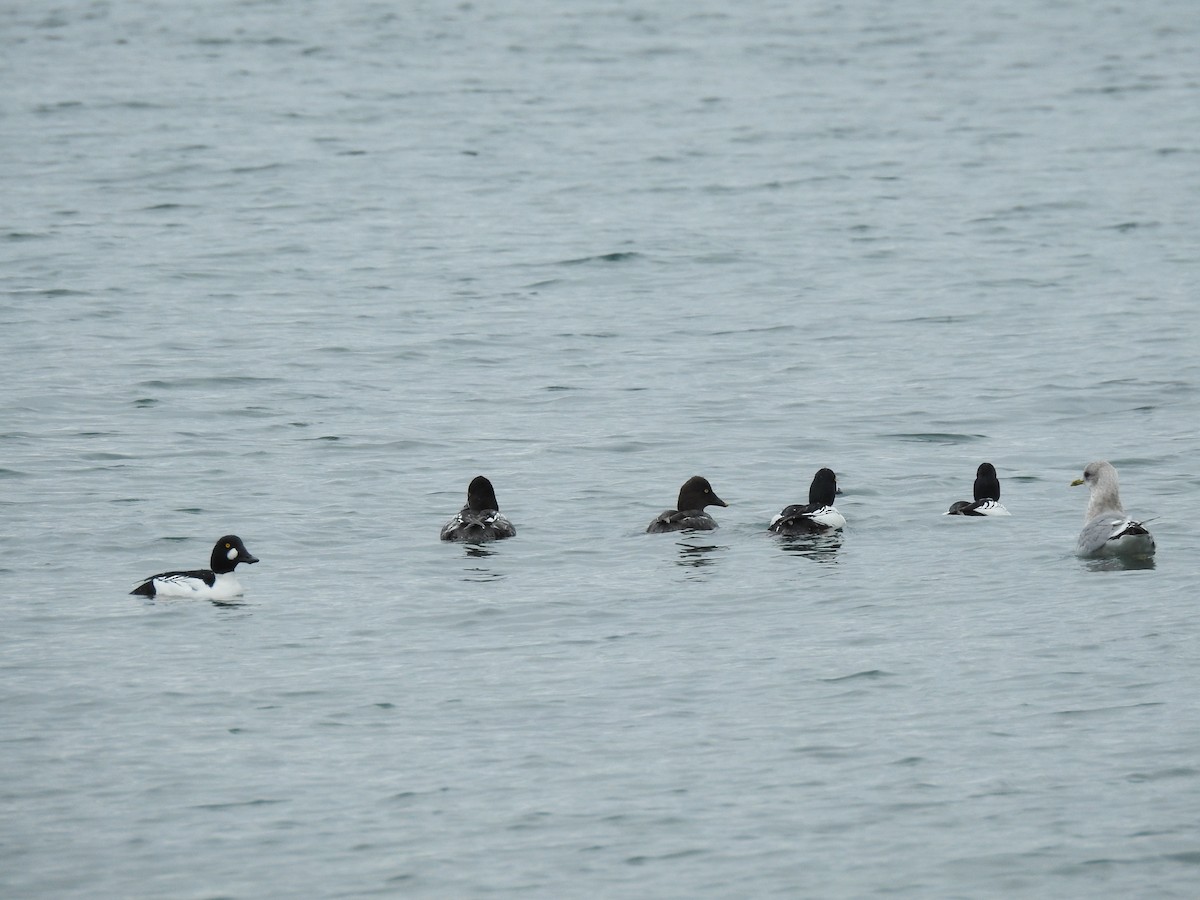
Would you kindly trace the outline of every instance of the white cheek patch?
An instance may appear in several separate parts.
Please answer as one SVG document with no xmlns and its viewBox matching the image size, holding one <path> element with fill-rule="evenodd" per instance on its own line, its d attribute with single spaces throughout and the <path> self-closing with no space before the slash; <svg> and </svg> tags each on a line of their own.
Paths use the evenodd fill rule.
<svg viewBox="0 0 1200 900">
<path fill-rule="evenodd" d="M 227 559 L 232 561 L 238 557 L 238 552 L 236 548 L 232 548 L 226 553 Z"/>
</svg>

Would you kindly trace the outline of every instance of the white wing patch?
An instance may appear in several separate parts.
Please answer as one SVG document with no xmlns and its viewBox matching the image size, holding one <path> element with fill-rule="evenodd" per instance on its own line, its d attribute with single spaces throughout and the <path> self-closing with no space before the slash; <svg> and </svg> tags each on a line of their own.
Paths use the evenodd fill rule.
<svg viewBox="0 0 1200 900">
<path fill-rule="evenodd" d="M 988 500 L 976 508 L 976 512 L 986 516 L 1008 516 L 1012 514 L 998 501 Z"/>
<path fill-rule="evenodd" d="M 211 587 L 202 579 L 182 574 L 156 578 L 154 581 L 156 597 L 172 598 L 223 599 L 242 594 L 241 586 L 232 573 L 224 573 L 216 576 L 214 583 Z"/>
<path fill-rule="evenodd" d="M 202 580 L 192 576 L 180 575 L 172 575 L 155 579 L 155 592 L 157 596 L 176 597 L 189 597 L 210 590 L 209 586 Z"/>
<path fill-rule="evenodd" d="M 807 517 L 818 524 L 828 528 L 841 528 L 846 524 L 846 520 L 834 506 L 824 506 L 814 512 Z"/>
</svg>

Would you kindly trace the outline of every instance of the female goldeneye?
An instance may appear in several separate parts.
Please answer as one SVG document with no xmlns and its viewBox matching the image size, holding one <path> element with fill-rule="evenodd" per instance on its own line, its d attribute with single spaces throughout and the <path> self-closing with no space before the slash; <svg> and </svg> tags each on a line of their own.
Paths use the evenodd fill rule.
<svg viewBox="0 0 1200 900">
<path fill-rule="evenodd" d="M 838 491 L 835 472 L 828 468 L 822 468 L 816 472 L 809 491 L 809 503 L 805 505 L 794 504 L 786 507 L 772 518 L 769 528 L 772 532 L 788 536 L 822 533 L 843 528 L 846 520 L 833 504 Z"/>
<path fill-rule="evenodd" d="M 1126 514 L 1119 498 L 1117 471 L 1108 461 L 1097 461 L 1087 464 L 1082 477 L 1071 482 L 1072 487 L 1087 483 L 1090 491 L 1090 498 L 1085 517 L 1085 525 L 1077 540 L 1077 554 L 1085 556 L 1120 556 L 1147 557 L 1155 554 L 1156 546 L 1153 537 L 1143 525 Z"/>
<path fill-rule="evenodd" d="M 1009 516 L 1009 512 L 1000 502 L 1000 487 L 997 474 L 993 464 L 985 462 L 979 465 L 973 487 L 974 502 L 955 501 L 945 515 L 980 516 Z"/>
<path fill-rule="evenodd" d="M 688 530 L 711 530 L 718 527 L 716 521 L 704 511 L 704 507 L 712 505 L 727 507 L 727 503 L 718 497 L 707 480 L 700 476 L 694 476 L 686 481 L 681 487 L 677 501 L 677 508 L 664 511 L 651 522 L 646 530 L 647 533 L 661 533 Z"/>
<path fill-rule="evenodd" d="M 253 564 L 260 561 L 248 551 L 240 537 L 233 535 L 226 535 L 217 541 L 211 554 L 210 569 L 200 570 L 164 572 L 150 577 L 130 593 L 150 597 L 185 598 L 217 600 L 227 599 L 242 593 L 242 588 L 235 576 L 234 569 L 241 563 Z"/>
<path fill-rule="evenodd" d="M 460 512 L 444 525 L 440 534 L 441 540 L 480 543 L 515 536 L 516 532 L 511 522 L 500 513 L 493 486 L 487 478 L 481 475 L 474 478 L 468 487 L 467 502 Z"/>
</svg>

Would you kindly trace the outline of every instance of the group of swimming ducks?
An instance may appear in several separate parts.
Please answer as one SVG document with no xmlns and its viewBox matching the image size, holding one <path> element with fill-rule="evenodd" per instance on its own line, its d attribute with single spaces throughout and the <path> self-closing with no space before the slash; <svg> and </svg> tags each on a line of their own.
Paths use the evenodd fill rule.
<svg viewBox="0 0 1200 900">
<path fill-rule="evenodd" d="M 1089 463 L 1071 486 L 1088 484 L 1090 495 L 1083 528 L 1077 542 L 1077 553 L 1083 556 L 1147 557 L 1155 553 L 1155 540 L 1142 524 L 1126 514 L 1120 501 L 1116 468 L 1105 460 Z M 237 535 L 227 535 L 218 540 L 211 554 L 209 569 L 165 572 L 148 578 L 130 593 L 148 597 L 169 597 L 221 600 L 243 592 L 234 574 L 237 565 L 258 563 Z M 440 540 L 474 543 L 483 543 L 515 536 L 516 531 L 510 520 L 501 513 L 491 481 L 482 475 L 473 479 L 468 487 L 466 504 L 440 531 Z M 788 537 L 823 534 L 841 529 L 847 522 L 833 504 L 839 491 L 835 474 L 830 468 L 820 468 L 811 482 L 808 504 L 787 505 L 770 520 L 769 531 Z M 647 533 L 712 530 L 718 526 L 706 507 L 727 506 L 704 477 L 694 476 L 681 485 L 675 509 L 665 510 L 648 524 Z M 978 467 L 973 489 L 974 500 L 954 502 L 945 515 L 982 517 L 1011 515 L 1000 502 L 1000 485 L 994 465 L 984 462 Z"/>
</svg>

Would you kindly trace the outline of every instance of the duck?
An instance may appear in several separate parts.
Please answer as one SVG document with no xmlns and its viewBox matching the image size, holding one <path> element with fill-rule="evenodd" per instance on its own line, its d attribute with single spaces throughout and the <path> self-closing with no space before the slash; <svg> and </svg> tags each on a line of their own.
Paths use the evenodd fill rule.
<svg viewBox="0 0 1200 900">
<path fill-rule="evenodd" d="M 646 533 L 663 533 L 687 530 L 703 531 L 717 528 L 718 524 L 704 509 L 708 506 L 728 507 L 727 503 L 717 496 L 708 480 L 698 475 L 690 478 L 681 486 L 678 496 L 676 509 L 665 510 L 653 520 L 646 529 Z"/>
<path fill-rule="evenodd" d="M 1120 500 L 1117 470 L 1110 462 L 1101 460 L 1087 464 L 1082 477 L 1071 482 L 1071 486 L 1087 485 L 1091 494 L 1084 518 L 1085 524 L 1078 537 L 1076 551 L 1078 555 L 1088 557 L 1150 557 L 1156 552 L 1155 540 L 1140 520 L 1136 521 L 1126 513 Z"/>
<path fill-rule="evenodd" d="M 242 563 L 251 564 L 258 563 L 259 559 L 251 554 L 240 537 L 230 534 L 222 537 L 216 542 L 211 553 L 209 569 L 168 571 L 147 578 L 133 590 L 130 594 L 148 597 L 224 600 L 242 594 L 243 590 L 234 573 L 237 566 Z"/>
<path fill-rule="evenodd" d="M 493 485 L 487 477 L 479 474 L 469 483 L 467 494 L 467 501 L 460 511 L 443 526 L 440 533 L 440 540 L 475 543 L 483 543 L 515 536 L 517 532 L 511 521 L 500 512 Z"/>
<path fill-rule="evenodd" d="M 1000 503 L 1000 486 L 997 474 L 993 464 L 985 462 L 978 466 L 973 488 L 974 501 L 955 501 L 945 515 L 973 516 L 1010 516 L 1010 512 Z"/>
<path fill-rule="evenodd" d="M 793 536 L 825 533 L 843 528 L 846 523 L 844 516 L 834 507 L 835 497 L 839 493 L 835 471 L 825 467 L 816 472 L 810 486 L 808 503 L 788 505 L 773 517 L 768 527 L 771 532 L 787 536 Z"/>
</svg>

